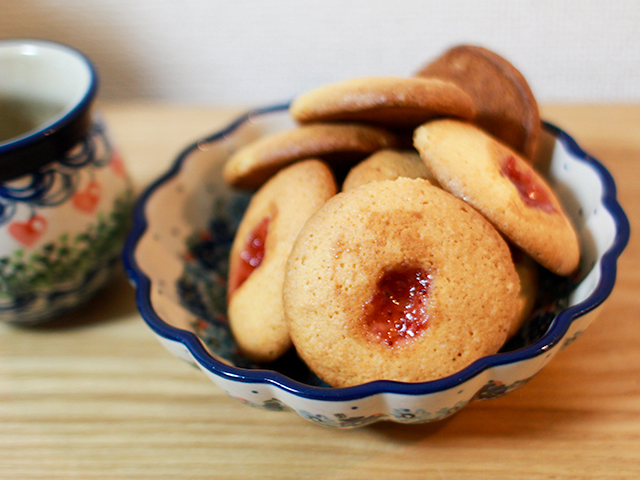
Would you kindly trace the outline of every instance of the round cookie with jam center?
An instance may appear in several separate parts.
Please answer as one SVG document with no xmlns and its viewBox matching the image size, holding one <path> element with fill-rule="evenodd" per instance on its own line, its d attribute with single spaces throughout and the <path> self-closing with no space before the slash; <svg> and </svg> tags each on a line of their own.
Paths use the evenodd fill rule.
<svg viewBox="0 0 640 480">
<path fill-rule="evenodd" d="M 330 169 L 321 161 L 312 159 L 296 163 L 282 170 L 272 178 L 253 196 L 237 230 L 231 250 L 228 284 L 228 314 L 230 327 L 240 349 L 247 357 L 259 362 L 268 362 L 276 359 L 292 346 L 284 316 L 282 298 L 285 265 L 294 240 L 307 219 L 331 197 L 336 193 L 337 188 Z"/>
<path fill-rule="evenodd" d="M 396 134 L 384 129 L 366 125 L 317 123 L 318 124 L 305 125 L 263 137 L 239 149 L 227 160 L 223 168 L 223 177 L 228 184 L 234 187 L 255 190 L 281 169 L 295 162 L 310 158 L 320 158 L 338 170 L 347 169 L 375 151 L 386 148 L 396 148 L 402 141 Z"/>
<path fill-rule="evenodd" d="M 559 275 L 569 275 L 578 267 L 580 256 L 579 240 L 571 222 L 551 187 L 543 177 L 518 154 L 479 128 L 471 124 L 450 119 L 444 119 L 425 123 L 414 131 L 414 145 L 422 158 L 443 189 L 464 200 L 478 210 L 503 234 L 545 268 Z"/>
<path fill-rule="evenodd" d="M 486 219 L 470 206 L 422 179 L 399 178 L 395 180 L 372 182 L 334 196 L 308 220 L 295 242 L 288 260 L 284 286 L 284 306 L 291 337 L 298 354 L 319 377 L 334 387 L 344 387 L 382 379 L 409 382 L 421 382 L 449 376 L 485 355 L 496 353 L 505 341 L 508 329 L 517 311 L 519 283 L 507 244 Z"/>
<path fill-rule="evenodd" d="M 378 125 L 397 130 L 414 128 L 418 125 L 432 118 L 441 117 L 453 117 L 472 120 L 476 114 L 476 107 L 470 96 L 452 82 L 446 80 L 396 77 L 366 77 L 351 79 L 323 86 L 306 93 L 295 99 L 290 108 L 290 113 L 295 120 L 302 123 L 319 122 L 354 121 Z"/>
<path fill-rule="evenodd" d="M 414 150 L 401 150 L 385 149 L 377 152 L 368 157 L 353 167 L 348 173 L 342 185 L 342 190 L 348 190 L 372 181 L 393 180 L 400 177 L 413 178 L 422 178 L 428 180 L 432 185 L 437 185 L 437 182 L 431 174 L 417 152 Z"/>
</svg>

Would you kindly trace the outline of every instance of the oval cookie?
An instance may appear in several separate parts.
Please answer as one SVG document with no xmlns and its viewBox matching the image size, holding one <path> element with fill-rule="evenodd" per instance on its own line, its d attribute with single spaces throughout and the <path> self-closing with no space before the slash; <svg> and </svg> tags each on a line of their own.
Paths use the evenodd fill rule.
<svg viewBox="0 0 640 480">
<path fill-rule="evenodd" d="M 332 386 L 343 387 L 382 379 L 412 382 L 432 380 L 452 374 L 481 357 L 497 352 L 503 343 L 517 308 L 518 280 L 507 244 L 487 220 L 470 206 L 422 179 L 400 179 L 375 182 L 336 195 L 311 217 L 294 243 L 287 265 L 284 289 L 285 313 L 293 342 L 299 355 L 316 374 Z"/>
<path fill-rule="evenodd" d="M 223 168 L 223 178 L 230 185 L 238 188 L 255 189 L 259 187 L 279 170 L 295 162 L 309 158 L 320 158 L 332 164 L 351 165 L 379 149 L 397 147 L 400 139 L 394 134 L 386 130 L 366 125 L 350 124 L 327 124 L 319 123 L 299 127 L 263 137 L 241 148 L 228 159 Z"/>
<path fill-rule="evenodd" d="M 512 247 L 512 256 L 519 279 L 520 283 L 520 292 L 518 298 L 518 313 L 514 319 L 509 329 L 507 337 L 509 339 L 515 335 L 522 326 L 528 319 L 535 304 L 538 292 L 539 280 L 538 264 L 530 257 L 515 247 Z"/>
<path fill-rule="evenodd" d="M 437 78 L 451 81 L 471 96 L 477 109 L 476 124 L 517 151 L 530 161 L 534 159 L 541 133 L 541 124 L 538 106 L 534 96 L 524 76 L 508 60 L 485 48 L 468 45 L 460 45 L 449 50 L 417 73 L 420 78 Z"/>
<path fill-rule="evenodd" d="M 427 180 L 432 184 L 437 184 L 436 180 L 430 173 L 417 152 L 413 151 L 405 151 L 387 149 L 378 151 L 359 163 L 350 170 L 345 179 L 342 186 L 342 190 L 349 190 L 371 181 L 394 180 L 400 177 L 413 178 L 422 178 Z"/>
<path fill-rule="evenodd" d="M 549 184 L 518 154 L 477 127 L 468 123 L 446 119 L 426 123 L 415 130 L 413 143 L 427 166 L 442 187 L 457 197 L 463 199 L 487 217 L 496 228 L 544 267 L 559 275 L 568 275 L 577 268 L 580 257 L 580 249 L 577 235 L 570 220 Z"/>
<path fill-rule="evenodd" d="M 439 117 L 454 117 L 466 119 L 474 118 L 477 110 L 470 96 L 452 82 L 436 79 L 405 78 L 399 77 L 368 77 L 352 79 L 320 87 L 301 96 L 292 103 L 290 110 L 292 117 L 302 123 L 325 121 L 354 121 L 379 125 L 398 130 L 412 128 L 432 118 Z"/>
<path fill-rule="evenodd" d="M 317 160 L 306 160 L 287 167 L 273 177 L 253 196 L 240 224 L 231 249 L 228 288 L 228 315 L 231 329 L 239 347 L 245 355 L 258 362 L 268 362 L 278 357 L 290 348 L 291 343 L 283 312 L 282 293 L 285 265 L 293 242 L 306 220 L 337 191 L 331 170 L 323 163 Z"/>
</svg>

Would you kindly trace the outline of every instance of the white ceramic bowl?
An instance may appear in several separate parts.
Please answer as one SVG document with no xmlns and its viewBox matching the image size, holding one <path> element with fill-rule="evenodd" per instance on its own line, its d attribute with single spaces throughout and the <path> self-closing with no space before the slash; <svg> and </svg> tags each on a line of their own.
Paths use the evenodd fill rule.
<svg viewBox="0 0 640 480">
<path fill-rule="evenodd" d="M 531 319 L 500 353 L 480 359 L 456 374 L 436 381 L 417 383 L 378 381 L 347 388 L 330 388 L 318 380 L 293 353 L 266 368 L 258 368 L 238 353 L 226 323 L 225 290 L 228 250 L 247 199 L 224 186 L 220 176 L 221 165 L 232 152 L 253 139 L 293 126 L 285 104 L 247 113 L 221 131 L 190 146 L 181 153 L 171 168 L 145 191 L 137 203 L 134 228 L 125 247 L 124 260 L 128 274 L 137 287 L 137 302 L 142 316 L 163 344 L 177 356 L 199 367 L 214 383 L 240 402 L 264 409 L 293 411 L 308 420 L 332 427 L 357 427 L 381 420 L 409 423 L 429 422 L 449 416 L 475 399 L 487 399 L 506 394 L 523 385 L 544 367 L 558 352 L 576 339 L 596 317 L 598 308 L 611 292 L 615 282 L 617 260 L 629 238 L 628 220 L 617 201 L 613 178 L 599 162 L 585 153 L 566 133 L 551 125 L 544 124 L 550 162 L 548 174 L 569 214 L 575 222 L 582 244 L 583 256 L 579 274 L 568 280 L 545 274 L 539 306 Z"/>
</svg>

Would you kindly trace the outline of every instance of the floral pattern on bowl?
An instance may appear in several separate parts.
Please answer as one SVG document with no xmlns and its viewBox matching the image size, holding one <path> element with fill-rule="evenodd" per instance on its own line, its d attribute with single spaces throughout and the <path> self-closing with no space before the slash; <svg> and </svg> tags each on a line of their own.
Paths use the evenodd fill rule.
<svg viewBox="0 0 640 480">
<path fill-rule="evenodd" d="M 576 226 L 581 239 L 583 255 L 580 271 L 572 278 L 562 279 L 545 271 L 537 306 L 529 321 L 498 354 L 482 358 L 456 374 L 436 381 L 412 384 L 387 381 L 379 381 L 348 388 L 330 388 L 317 378 L 293 352 L 267 366 L 254 365 L 238 351 L 226 321 L 226 278 L 228 254 L 235 230 L 248 203 L 248 196 L 230 190 L 223 183 L 220 173 L 223 162 L 236 149 L 254 139 L 293 126 L 285 104 L 249 112 L 221 131 L 190 146 L 182 152 L 170 170 L 146 190 L 137 204 L 133 229 L 125 248 L 124 259 L 128 274 L 136 285 L 138 306 L 143 317 L 162 343 L 177 356 L 200 367 L 209 378 L 232 397 L 245 404 L 269 410 L 293 411 L 307 420 L 327 426 L 343 428 L 362 426 L 381 420 L 409 423 L 431 422 L 450 416 L 475 399 L 485 400 L 506 394 L 522 386 L 545 366 L 556 353 L 575 340 L 595 318 L 614 285 L 617 259 L 628 242 L 630 224 L 616 200 L 614 180 L 600 163 L 582 151 L 568 135 L 556 127 L 545 123 L 545 137 L 550 148 L 548 174 Z"/>
</svg>

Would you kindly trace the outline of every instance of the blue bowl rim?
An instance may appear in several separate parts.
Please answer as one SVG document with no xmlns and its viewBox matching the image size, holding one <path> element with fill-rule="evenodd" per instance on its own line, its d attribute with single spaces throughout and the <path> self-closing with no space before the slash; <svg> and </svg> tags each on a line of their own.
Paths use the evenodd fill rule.
<svg viewBox="0 0 640 480">
<path fill-rule="evenodd" d="M 410 383 L 382 380 L 345 388 L 333 388 L 313 386 L 295 381 L 276 371 L 261 369 L 246 369 L 228 365 L 217 360 L 210 355 L 194 333 L 168 325 L 155 312 L 150 301 L 151 281 L 138 266 L 135 260 L 135 249 L 147 226 L 145 211 L 146 204 L 155 191 L 179 172 L 190 153 L 204 143 L 216 141 L 228 135 L 249 120 L 258 116 L 285 110 L 289 108 L 289 102 L 247 111 L 222 129 L 187 146 L 178 156 L 170 168 L 143 191 L 134 208 L 134 225 L 127 239 L 123 252 L 123 261 L 127 274 L 136 287 L 136 301 L 142 317 L 154 332 L 164 338 L 183 344 L 199 364 L 215 375 L 227 380 L 255 384 L 268 384 L 300 397 L 323 401 L 349 401 L 380 394 L 425 395 L 452 389 L 492 367 L 515 363 L 541 355 L 550 350 L 562 340 L 574 319 L 587 313 L 603 303 L 610 294 L 615 284 L 618 258 L 628 243 L 630 232 L 629 222 L 616 197 L 616 186 L 610 173 L 599 161 L 582 150 L 575 140 L 560 128 L 547 122 L 543 122 L 544 128 L 554 135 L 569 151 L 593 168 L 602 179 L 603 189 L 602 203 L 607 208 L 614 220 L 617 231 L 614 242 L 602 257 L 600 264 L 601 274 L 598 286 L 588 298 L 560 312 L 540 340 L 522 349 L 483 357 L 455 374 L 441 379 L 418 383 Z"/>
</svg>

